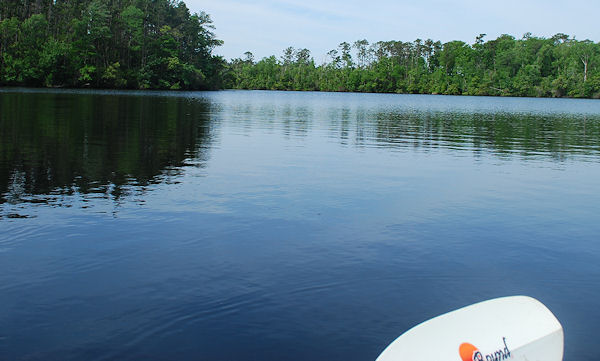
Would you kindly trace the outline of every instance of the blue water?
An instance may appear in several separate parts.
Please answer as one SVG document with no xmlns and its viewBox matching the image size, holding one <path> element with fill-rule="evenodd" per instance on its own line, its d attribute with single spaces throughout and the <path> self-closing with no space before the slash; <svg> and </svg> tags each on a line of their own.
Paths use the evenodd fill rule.
<svg viewBox="0 0 600 361">
<path fill-rule="evenodd" d="M 600 101 L 586 100 L 240 91 L 206 92 L 124 92 L 0 89 L 0 359 L 15 360 L 374 360 L 394 338 L 422 321 L 463 306 L 494 297 L 523 294 L 538 298 L 553 311 L 565 329 L 565 360 L 597 360 L 600 356 L 595 344 L 600 316 Z"/>
</svg>

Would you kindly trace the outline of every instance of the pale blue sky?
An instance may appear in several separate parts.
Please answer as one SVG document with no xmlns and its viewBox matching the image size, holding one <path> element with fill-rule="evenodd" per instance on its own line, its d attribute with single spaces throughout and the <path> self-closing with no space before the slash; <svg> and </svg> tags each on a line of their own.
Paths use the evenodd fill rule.
<svg viewBox="0 0 600 361">
<path fill-rule="evenodd" d="M 343 41 L 351 42 L 365 38 L 371 42 L 382 40 L 412 41 L 418 38 L 446 41 L 461 40 L 471 43 L 480 32 L 488 34 L 487 39 L 492 39 L 506 32 L 519 38 L 528 31 L 538 36 L 548 37 L 560 32 L 575 36 L 580 39 L 600 40 L 600 28 L 597 23 L 600 12 L 600 0 L 499 0 L 495 1 L 467 0 L 446 1 L 436 0 L 411 1 L 399 0 L 372 0 L 368 1 L 350 0 L 258 0 L 254 1 L 232 0 L 184 0 L 192 12 L 205 11 L 212 16 L 218 38 L 225 41 L 225 45 L 215 51 L 227 58 L 242 57 L 244 52 L 252 51 L 257 59 L 271 55 L 280 56 L 286 47 L 308 48 L 318 63 L 325 61 L 325 54 Z"/>
</svg>

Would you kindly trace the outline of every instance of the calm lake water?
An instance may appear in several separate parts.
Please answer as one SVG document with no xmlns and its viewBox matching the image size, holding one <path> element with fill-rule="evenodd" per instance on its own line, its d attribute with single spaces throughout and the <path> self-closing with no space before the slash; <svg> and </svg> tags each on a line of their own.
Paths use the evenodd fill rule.
<svg viewBox="0 0 600 361">
<path fill-rule="evenodd" d="M 597 345 L 600 305 L 600 100 L 582 100 L 243 91 L 203 92 L 124 92 L 0 89 L 0 360 L 374 360 L 389 343 L 412 326 L 437 315 L 484 299 L 520 294 L 536 297 L 552 310 L 565 327 L 565 360 L 599 360 Z"/>
</svg>

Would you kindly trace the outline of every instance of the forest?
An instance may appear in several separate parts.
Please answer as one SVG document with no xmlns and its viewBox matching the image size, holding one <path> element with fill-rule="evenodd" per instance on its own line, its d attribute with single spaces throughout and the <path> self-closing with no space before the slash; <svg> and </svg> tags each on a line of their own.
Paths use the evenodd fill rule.
<svg viewBox="0 0 600 361">
<path fill-rule="evenodd" d="M 233 59 L 228 65 L 225 82 L 227 87 L 242 89 L 310 90 L 317 91 L 407 93 L 422 94 L 473 95 L 549 97 L 579 97 L 600 98 L 600 45 L 588 40 L 580 41 L 565 34 L 559 33 L 548 39 L 526 33 L 520 40 L 508 34 L 485 42 L 485 34 L 479 34 L 472 45 L 461 41 L 442 43 L 438 41 L 418 39 L 412 42 L 392 41 L 381 41 L 371 44 L 366 40 L 359 40 L 352 43 L 344 42 L 327 54 L 327 60 L 320 64 L 316 64 L 308 49 L 286 48 L 280 58 L 271 56 L 255 62 L 252 52 L 245 53 L 243 58 Z"/>
<path fill-rule="evenodd" d="M 191 14 L 184 2 L 168 0 L 1 0 L 0 5 L 0 85 L 20 86 L 120 88 L 147 89 L 221 89 L 222 72 L 226 65 L 223 59 L 212 54 L 213 49 L 222 43 L 215 37 L 210 17 L 207 13 Z"/>
<path fill-rule="evenodd" d="M 228 61 L 212 53 L 223 42 L 216 38 L 210 16 L 204 12 L 192 14 L 183 1 L 173 0 L 12 0 L 0 2 L 0 86 L 69 87 L 194 90 L 223 89 L 250 89 L 467 95 L 600 98 L 600 44 L 559 33 L 549 38 L 538 37 L 526 32 L 520 39 L 506 34 L 492 40 L 486 40 L 486 34 L 478 35 L 472 44 L 461 41 L 442 42 L 430 40 L 369 42 L 365 40 L 341 43 L 317 63 L 308 49 L 288 47 L 279 57 L 274 55 L 256 61 L 250 51 L 241 57 Z"/>
</svg>

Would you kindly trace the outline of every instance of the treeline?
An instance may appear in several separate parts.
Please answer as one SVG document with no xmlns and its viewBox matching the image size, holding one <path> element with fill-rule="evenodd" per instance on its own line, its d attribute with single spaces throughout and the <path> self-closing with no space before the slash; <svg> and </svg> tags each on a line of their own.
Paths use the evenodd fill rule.
<svg viewBox="0 0 600 361">
<path fill-rule="evenodd" d="M 222 73 L 225 63 L 223 59 L 212 55 L 212 50 L 222 43 L 214 36 L 210 17 L 206 13 L 192 14 L 183 2 L 171 0 L 1 0 L 0 5 L 0 85 L 92 87 L 151 89 L 216 89 L 222 87 Z"/>
<path fill-rule="evenodd" d="M 382 41 L 372 44 L 365 40 L 359 40 L 352 44 L 344 42 L 328 53 L 326 61 L 317 66 L 308 49 L 287 48 L 280 58 L 271 56 L 256 62 L 251 52 L 246 52 L 244 58 L 233 59 L 230 63 L 225 82 L 226 87 L 241 89 L 304 90 L 355 92 L 413 93 L 430 94 L 559 97 L 587 97 L 600 98 L 600 45 L 588 40 L 579 41 L 564 34 L 558 34 L 548 39 L 534 36 L 527 32 L 520 40 L 508 35 L 503 35 L 494 40 L 484 41 L 485 34 L 479 35 L 473 45 L 460 41 L 444 43 L 418 39 L 414 42 Z"/>
<path fill-rule="evenodd" d="M 2 0 L 0 4 L 0 85 L 153 89 L 218 89 L 222 88 L 404 93 L 600 98 L 600 45 L 589 40 L 579 41 L 565 34 L 558 34 L 548 39 L 525 34 L 520 40 L 505 34 L 494 40 L 484 41 L 485 34 L 480 34 L 472 45 L 458 40 L 446 43 L 418 39 L 413 42 L 382 41 L 371 44 L 364 39 L 351 43 L 343 42 L 317 64 L 308 49 L 287 48 L 281 57 L 271 56 L 256 62 L 251 52 L 228 62 L 211 52 L 223 42 L 216 38 L 210 17 L 207 13 L 192 14 L 182 0 Z"/>
</svg>

